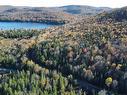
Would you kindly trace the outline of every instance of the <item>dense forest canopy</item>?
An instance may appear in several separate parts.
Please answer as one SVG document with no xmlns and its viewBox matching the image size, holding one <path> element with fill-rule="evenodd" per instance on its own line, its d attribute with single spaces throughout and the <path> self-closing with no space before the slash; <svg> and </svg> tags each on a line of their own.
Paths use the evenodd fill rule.
<svg viewBox="0 0 127 95">
<path fill-rule="evenodd" d="M 14 7 L 9 7 L 0 8 L 0 20 L 5 21 L 40 21 L 56 21 L 61 24 L 64 21 L 68 21 L 64 25 L 52 27 L 47 29 L 39 30 L 26 30 L 22 29 L 14 30 L 0 30 L 0 95 L 126 95 L 127 91 L 127 28 L 126 15 L 127 13 L 126 8 L 116 9 L 110 12 L 108 11 L 112 9 L 106 8 L 108 12 L 102 12 L 103 8 L 97 11 L 97 16 L 89 14 L 90 16 L 84 14 L 76 12 L 81 12 L 80 6 L 66 6 L 58 8 L 53 8 L 56 10 L 52 11 L 52 8 L 34 8 Z M 92 11 L 97 9 L 93 7 Z M 84 8 L 82 5 L 82 10 Z M 88 7 L 87 5 L 86 11 Z"/>
</svg>

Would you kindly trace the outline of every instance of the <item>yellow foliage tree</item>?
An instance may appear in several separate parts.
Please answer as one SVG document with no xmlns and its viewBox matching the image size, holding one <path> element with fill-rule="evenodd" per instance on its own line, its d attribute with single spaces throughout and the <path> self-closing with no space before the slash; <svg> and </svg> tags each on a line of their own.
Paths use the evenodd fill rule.
<svg viewBox="0 0 127 95">
<path fill-rule="evenodd" d="M 105 83 L 108 87 L 109 86 L 111 85 L 113 80 L 112 81 L 112 77 L 108 77 L 105 81 Z"/>
</svg>

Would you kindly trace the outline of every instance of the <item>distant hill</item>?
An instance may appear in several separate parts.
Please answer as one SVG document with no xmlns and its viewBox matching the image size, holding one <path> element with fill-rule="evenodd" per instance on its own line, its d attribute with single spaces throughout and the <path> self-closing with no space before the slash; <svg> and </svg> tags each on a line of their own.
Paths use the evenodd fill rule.
<svg viewBox="0 0 127 95">
<path fill-rule="evenodd" d="M 98 15 L 98 20 L 101 21 L 109 21 L 118 22 L 127 21 L 127 7 L 125 7 L 121 8 L 115 9 L 109 12 L 105 12 Z"/>
<path fill-rule="evenodd" d="M 3 21 L 26 21 L 37 22 L 52 23 L 58 24 L 67 23 L 73 19 L 74 19 L 74 16 L 72 15 L 61 11 L 56 8 L 52 8 L 38 7 L 26 7 L 22 6 L 24 7 L 10 6 L 0 6 L 0 20 Z"/>
<path fill-rule="evenodd" d="M 78 18 L 79 20 L 81 17 L 82 16 L 93 16 L 97 14 L 101 13 L 105 11 L 107 12 L 107 11 L 111 10 L 111 8 L 103 7 L 95 7 L 87 6 L 73 5 L 58 7 L 33 7 L 19 6 L 21 7 L 17 6 L 9 6 L 5 5 L 7 6 L 0 6 L 0 20 L 3 21 L 28 21 L 37 22 L 54 23 L 59 24 L 63 23 L 67 23 L 71 21 L 73 21 Z"/>
<path fill-rule="evenodd" d="M 68 5 L 70 6 L 66 6 L 60 7 L 63 11 L 71 14 L 75 14 L 86 15 L 95 15 L 101 13 L 105 11 L 110 11 L 111 9 L 112 8 L 104 7 L 96 7 L 88 6 L 74 5 Z"/>
<path fill-rule="evenodd" d="M 27 9 L 31 10 L 32 11 L 48 11 L 57 12 L 55 11 L 59 12 L 58 11 L 60 12 L 64 12 L 72 14 L 76 14 L 89 15 L 93 15 L 104 12 L 104 11 L 108 11 L 112 9 L 113 8 L 105 7 L 96 7 L 84 5 L 71 5 L 59 7 L 34 7 L 20 6 L 12 6 L 6 5 L 4 6 L 0 6 L 0 12 L 3 11 L 15 8 L 16 9 L 21 9 L 25 11 Z"/>
</svg>

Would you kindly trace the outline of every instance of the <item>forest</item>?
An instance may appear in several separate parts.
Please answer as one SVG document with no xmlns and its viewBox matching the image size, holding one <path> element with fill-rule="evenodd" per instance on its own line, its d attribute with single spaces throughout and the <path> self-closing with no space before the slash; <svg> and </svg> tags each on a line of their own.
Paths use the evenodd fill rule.
<svg viewBox="0 0 127 95">
<path fill-rule="evenodd" d="M 52 27 L 47 29 L 37 30 L 27 30 L 23 29 L 13 30 L 0 30 L 0 91 L 0 95 L 126 95 L 127 91 L 127 23 L 124 18 L 123 12 L 119 12 L 120 10 L 124 10 L 127 8 L 122 8 L 120 9 L 116 9 L 108 13 L 108 12 L 101 13 L 91 17 L 87 17 L 81 16 L 80 20 L 74 20 L 74 23 L 69 23 L 59 26 Z M 127 11 L 124 11 L 124 14 L 127 14 Z M 77 15 L 73 17 L 77 19 Z"/>
</svg>

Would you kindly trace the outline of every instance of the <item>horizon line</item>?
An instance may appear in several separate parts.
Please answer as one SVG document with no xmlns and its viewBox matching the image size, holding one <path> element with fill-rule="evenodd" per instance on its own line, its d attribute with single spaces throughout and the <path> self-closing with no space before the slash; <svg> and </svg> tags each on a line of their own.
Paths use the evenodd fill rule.
<svg viewBox="0 0 127 95">
<path fill-rule="evenodd" d="M 25 6 L 21 5 L 0 5 L 1 6 L 7 6 L 20 7 L 48 7 L 46 8 L 50 7 L 48 8 L 53 7 L 58 7 L 71 6 L 86 6 L 90 7 L 103 8 L 120 8 L 127 7 L 127 6 L 118 7 L 114 7 L 102 6 L 98 6 L 86 5 L 80 5 L 76 4 L 78 5 L 74 4 L 69 4 L 67 5 L 62 5 L 58 6 L 60 5 L 56 6 L 31 6 L 27 5 L 29 6 L 23 5 Z"/>
</svg>

